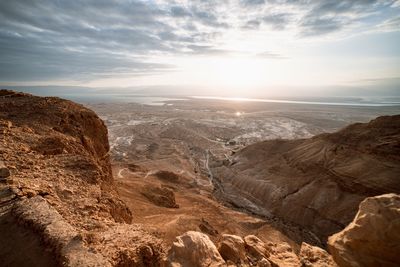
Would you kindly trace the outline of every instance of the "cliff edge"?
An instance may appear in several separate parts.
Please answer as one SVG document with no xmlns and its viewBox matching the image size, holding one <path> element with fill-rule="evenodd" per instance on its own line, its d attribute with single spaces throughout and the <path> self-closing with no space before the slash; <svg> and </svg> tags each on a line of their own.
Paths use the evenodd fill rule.
<svg viewBox="0 0 400 267">
<path fill-rule="evenodd" d="M 161 258 L 162 250 L 159 240 L 141 229 L 140 225 L 131 225 L 132 214 L 118 195 L 113 182 L 109 157 L 109 147 L 107 129 L 103 122 L 93 111 L 73 102 L 53 97 L 39 97 L 7 90 L 0 90 L 0 160 L 2 164 L 0 191 L 0 257 L 4 266 L 117 266 L 123 264 L 142 266 L 148 266 Z"/>
</svg>

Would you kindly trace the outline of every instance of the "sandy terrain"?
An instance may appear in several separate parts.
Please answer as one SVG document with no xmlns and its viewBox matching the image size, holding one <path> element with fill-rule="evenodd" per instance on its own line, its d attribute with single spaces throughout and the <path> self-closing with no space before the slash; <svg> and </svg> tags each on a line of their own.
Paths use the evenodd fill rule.
<svg viewBox="0 0 400 267">
<path fill-rule="evenodd" d="M 183 101 L 171 101 L 164 105 L 153 106 L 130 103 L 117 103 L 93 104 L 88 106 L 98 113 L 108 126 L 114 177 L 116 179 L 121 196 L 133 213 L 134 222 L 143 223 L 152 231 L 161 235 L 166 242 L 172 242 L 174 237 L 188 230 L 200 230 L 209 227 L 211 231 L 241 235 L 254 234 L 267 241 L 294 241 L 299 243 L 303 240 L 316 244 L 313 234 L 273 218 L 263 212 L 261 217 L 246 213 L 240 208 L 219 201 L 213 196 L 214 186 L 218 186 L 213 179 L 213 174 L 209 165 L 222 160 L 230 161 L 235 152 L 250 144 L 263 140 L 307 138 L 323 132 L 333 132 L 350 123 L 357 122 L 365 122 L 379 115 L 400 113 L 400 109 L 395 107 L 351 107 L 266 103 L 248 103 L 214 100 L 187 100 Z M 158 205 L 142 192 L 150 187 L 158 188 L 166 187 L 174 193 L 176 203 L 180 208 L 169 208 Z M 159 170 L 173 172 L 178 178 L 173 181 L 162 179 L 156 175 Z M 278 231 L 285 232 L 286 236 Z"/>
<path fill-rule="evenodd" d="M 223 264 L 239 264 L 285 266 L 300 266 L 300 262 L 317 261 L 324 266 L 335 266 L 327 251 L 301 242 L 324 246 L 310 229 L 294 220 L 291 225 L 286 215 L 295 215 L 303 212 L 296 205 L 282 206 L 282 216 L 256 202 L 264 197 L 274 196 L 266 192 L 270 187 L 254 185 L 263 181 L 268 173 L 285 175 L 285 171 L 268 163 L 272 156 L 292 144 L 301 146 L 289 153 L 281 154 L 289 165 L 301 170 L 323 170 L 311 168 L 331 157 L 320 158 L 320 144 L 335 145 L 333 152 L 339 155 L 327 166 L 339 174 L 348 174 L 342 163 L 358 163 L 360 173 L 367 173 L 360 167 L 373 165 L 385 170 L 389 161 L 397 165 L 385 172 L 385 179 L 374 179 L 354 173 L 355 177 L 367 182 L 366 188 L 385 189 L 387 180 L 389 188 L 399 187 L 390 183 L 398 165 L 398 116 L 381 117 L 369 124 L 354 124 L 334 134 L 323 134 L 309 139 L 258 141 L 264 138 L 298 138 L 330 130 L 350 119 L 366 119 L 383 110 L 330 110 L 316 112 L 315 108 L 299 110 L 295 106 L 253 105 L 237 106 L 239 103 L 185 101 L 152 107 L 134 104 L 100 104 L 95 106 L 109 127 L 110 138 L 105 124 L 94 112 L 78 104 L 57 98 L 43 98 L 7 90 L 0 90 L 0 132 L 3 138 L 0 147 L 0 226 L 3 243 L 0 249 L 0 266 L 158 266 L 170 263 L 187 262 L 190 267 L 209 260 Z M 233 179 L 228 175 L 221 175 L 220 168 L 236 172 L 243 188 L 228 186 Z M 287 180 L 277 179 L 284 185 L 296 186 L 290 174 Z M 362 154 L 349 160 L 339 161 L 346 155 L 355 155 L 354 149 Z M 292 187 L 291 196 L 303 191 Z M 386 164 L 379 166 L 382 157 L 387 158 Z M 288 144 L 273 147 L 267 144 Z M 301 114 L 294 118 L 290 113 Z M 241 176 L 242 166 L 246 172 Z M 384 112 L 399 112 L 393 109 Z M 376 225 L 377 232 L 383 231 Z M 16 252 L 29 251 L 20 255 Z M 275 182 L 270 186 L 280 186 Z M 239 252 L 230 253 L 237 248 Z"/>
</svg>

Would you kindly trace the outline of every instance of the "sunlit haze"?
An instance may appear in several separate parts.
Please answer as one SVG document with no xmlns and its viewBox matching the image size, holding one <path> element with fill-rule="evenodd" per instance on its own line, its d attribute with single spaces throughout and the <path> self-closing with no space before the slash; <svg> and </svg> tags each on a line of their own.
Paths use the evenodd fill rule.
<svg viewBox="0 0 400 267">
<path fill-rule="evenodd" d="M 358 95 L 399 96 L 400 68 L 400 1 L 317 1 L 253 0 L 231 1 L 165 1 L 161 0 L 145 1 L 1 1 L 0 6 L 0 59 L 0 86 L 76 86 L 102 88 L 111 91 L 120 89 L 130 92 L 185 95 L 212 95 L 234 97 L 309 95 Z"/>
</svg>

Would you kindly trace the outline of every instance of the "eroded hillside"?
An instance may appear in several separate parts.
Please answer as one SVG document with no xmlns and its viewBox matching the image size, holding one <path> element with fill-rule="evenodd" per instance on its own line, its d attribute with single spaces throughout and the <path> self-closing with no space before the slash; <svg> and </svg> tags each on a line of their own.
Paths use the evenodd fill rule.
<svg viewBox="0 0 400 267">
<path fill-rule="evenodd" d="M 342 190 L 347 187 L 359 190 L 354 204 L 365 195 L 376 194 L 389 190 L 397 190 L 396 183 L 390 183 L 398 170 L 398 154 L 388 153 L 399 149 L 397 127 L 386 127 L 378 120 L 370 128 L 373 133 L 387 135 L 376 144 L 375 139 L 367 138 L 372 133 L 365 133 L 363 124 L 349 129 L 360 133 L 355 139 L 353 134 L 346 138 L 349 142 L 334 139 L 335 135 L 323 135 L 308 140 L 286 141 L 272 141 L 245 148 L 232 158 L 227 157 L 222 161 L 213 160 L 215 155 L 205 150 L 204 170 L 197 172 L 192 165 L 175 159 L 189 160 L 183 152 L 167 159 L 176 161 L 157 161 L 150 157 L 145 161 L 126 159 L 111 165 L 107 128 L 103 122 L 93 111 L 72 102 L 52 97 L 39 97 L 7 90 L 0 91 L 0 266 L 211 266 L 337 266 L 331 256 L 323 249 L 303 242 L 310 231 L 304 231 L 301 222 L 295 225 L 287 224 L 283 221 L 257 216 L 224 205 L 213 196 L 213 192 L 231 192 L 230 203 L 234 197 L 245 207 L 249 204 L 268 215 L 270 211 L 264 206 L 255 206 L 258 195 L 251 191 L 241 191 L 223 181 L 220 185 L 212 173 L 220 174 L 248 162 L 258 171 L 265 169 L 264 158 L 279 158 L 279 153 L 288 166 L 301 172 L 322 170 L 319 153 L 312 153 L 313 141 L 322 141 L 343 147 L 355 147 L 353 153 L 360 153 L 376 165 L 385 162 L 377 170 L 387 178 L 375 183 L 375 179 L 360 178 L 363 188 L 341 183 L 336 186 Z M 329 248 L 335 260 L 344 266 L 367 260 L 367 265 L 379 262 L 397 264 L 398 260 L 392 248 L 398 241 L 398 195 L 393 194 L 367 200 L 356 218 L 357 228 L 353 224 L 330 239 Z M 385 260 L 377 259 L 378 252 L 359 244 L 364 235 L 360 231 L 374 232 L 370 239 L 388 254 Z M 339 161 L 332 161 L 329 166 L 338 173 L 344 169 Z M 275 175 L 279 171 L 282 178 L 289 173 L 286 167 L 278 168 L 271 165 Z M 388 226 L 393 234 L 382 239 L 378 237 Z M 307 184 L 295 183 L 299 188 L 292 196 L 309 188 Z M 335 154 L 339 159 L 349 155 L 336 148 Z M 271 157 L 271 148 L 265 145 L 271 143 L 276 155 Z M 184 166 L 188 171 L 177 171 L 177 166 Z M 266 189 L 259 184 L 255 184 L 260 191 Z M 341 215 L 350 217 L 345 209 Z M 361 165 L 360 173 L 368 168 Z M 250 152 L 258 149 L 256 157 Z M 344 199 L 339 194 L 338 203 Z M 327 194 L 327 200 L 331 201 L 331 195 Z M 306 203 L 311 199 L 304 196 Z M 295 160 L 301 157 L 305 162 Z M 391 249 L 384 248 L 387 243 Z M 116 176 L 114 181 L 112 168 Z M 195 175 L 188 175 L 192 170 Z M 289 185 L 289 179 L 284 182 Z"/>
<path fill-rule="evenodd" d="M 251 145 L 234 154 L 229 162 L 214 162 L 212 170 L 221 186 L 217 194 L 237 206 L 249 208 L 243 200 L 249 200 L 260 210 L 271 216 L 276 216 L 288 222 L 292 222 L 312 231 L 324 242 L 328 236 L 344 228 L 352 219 L 356 213 L 359 203 L 366 197 L 387 193 L 400 193 L 400 115 L 379 117 L 368 123 L 359 123 L 351 125 L 335 133 L 318 135 L 310 139 L 288 140 L 275 140 L 262 142 Z"/>
<path fill-rule="evenodd" d="M 131 225 L 132 213 L 120 199 L 114 187 L 108 153 L 109 149 L 107 129 L 95 113 L 75 103 L 57 98 L 43 98 L 1 89 L 0 96 L 1 157 L 11 176 L 4 175 L 1 182 L 0 244 L 0 257 L 4 266 L 50 266 L 61 264 L 73 266 L 106 266 L 135 263 L 140 266 L 149 264 L 147 257 L 149 252 L 143 254 L 141 248 L 148 249 L 153 256 L 150 261 L 157 262 L 162 252 L 158 239 L 142 230 L 139 225 Z"/>
</svg>

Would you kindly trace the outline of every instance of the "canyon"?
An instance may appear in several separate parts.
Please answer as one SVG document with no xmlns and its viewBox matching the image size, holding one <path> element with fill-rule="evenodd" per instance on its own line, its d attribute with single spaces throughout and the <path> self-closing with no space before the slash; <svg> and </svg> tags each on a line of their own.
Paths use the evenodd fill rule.
<svg viewBox="0 0 400 267">
<path fill-rule="evenodd" d="M 58 98 L 37 96 L 6 90 L 0 90 L 1 177 L 0 190 L 1 266 L 337 266 L 396 266 L 400 261 L 395 252 L 399 244 L 399 183 L 400 117 L 398 107 L 386 107 L 384 113 L 390 115 L 376 118 L 383 111 L 372 108 L 348 108 L 344 111 L 331 107 L 313 107 L 309 109 L 294 105 L 284 106 L 272 103 L 232 103 L 194 100 L 182 101 L 175 100 L 156 106 L 127 103 L 89 103 L 82 105 Z M 377 245 L 367 247 L 362 241 L 368 233 L 373 233 L 370 243 Z M 366 122 L 351 125 L 340 130 L 343 126 L 358 121 Z M 385 229 L 391 229 L 390 235 L 383 235 Z"/>
</svg>

